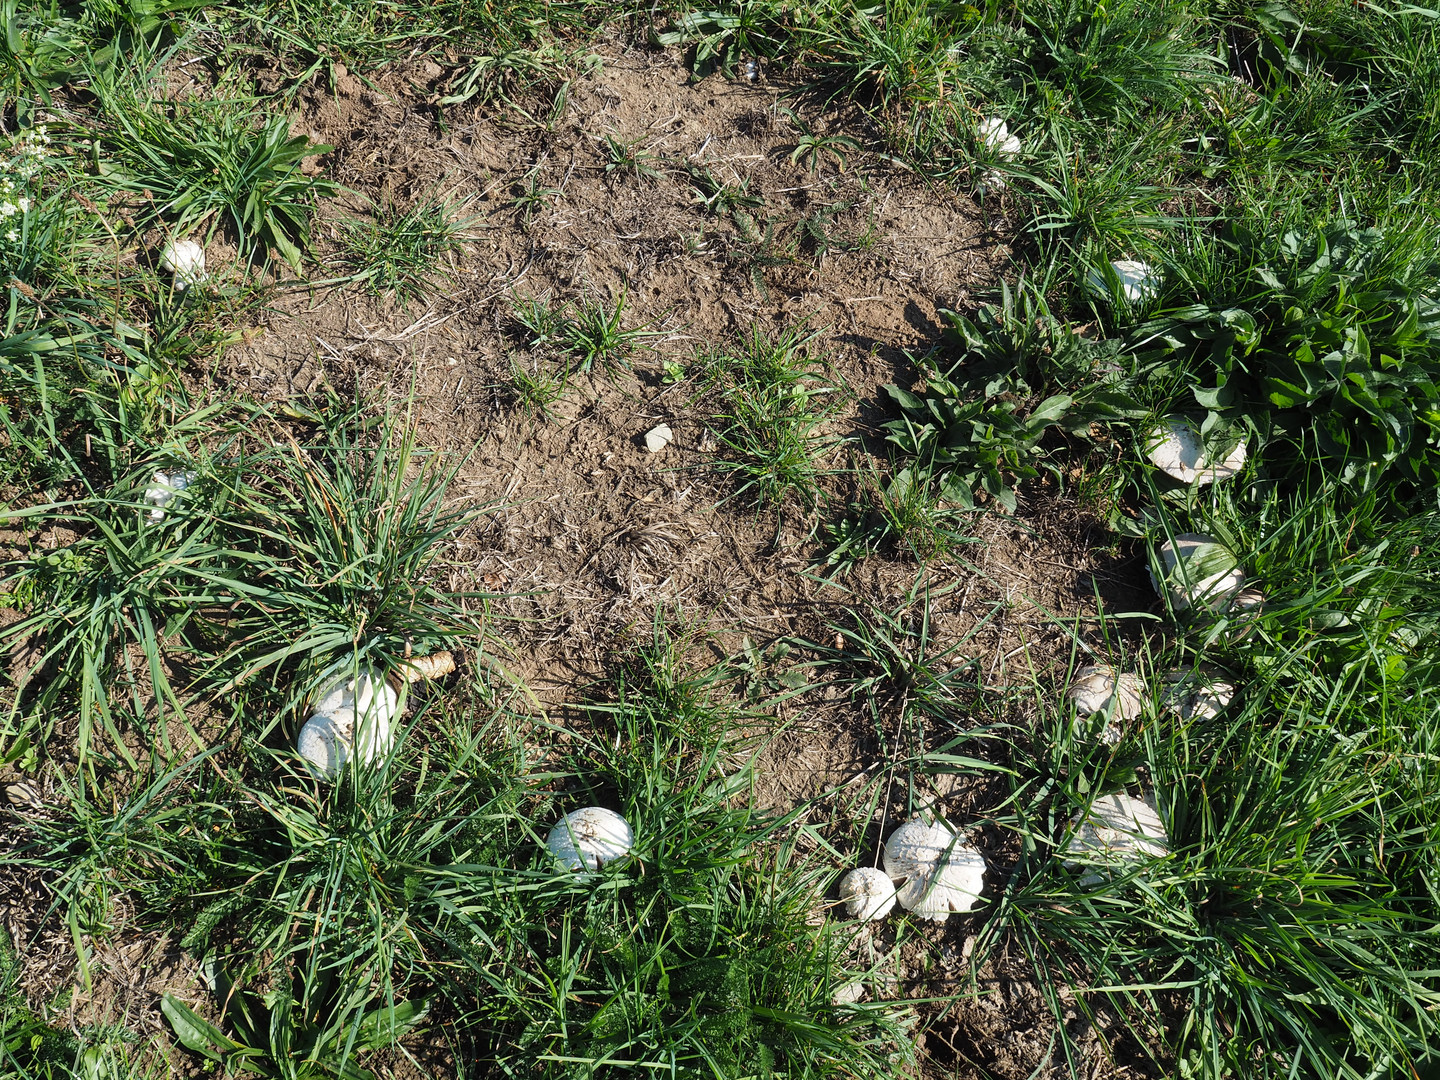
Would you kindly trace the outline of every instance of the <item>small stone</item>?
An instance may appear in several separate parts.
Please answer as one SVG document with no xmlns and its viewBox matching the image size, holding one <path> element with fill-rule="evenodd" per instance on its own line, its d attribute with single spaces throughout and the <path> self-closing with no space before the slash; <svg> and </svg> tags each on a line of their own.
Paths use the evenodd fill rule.
<svg viewBox="0 0 1440 1080">
<path fill-rule="evenodd" d="M 651 453 L 658 453 L 671 443 L 674 437 L 672 430 L 668 425 L 663 423 L 645 433 L 644 437 L 647 450 Z"/>
<path fill-rule="evenodd" d="M 832 1004 L 837 1007 L 854 1004 L 860 1001 L 865 996 L 865 988 L 859 979 L 846 983 L 836 988 L 832 996 Z"/>
<path fill-rule="evenodd" d="M 32 812 L 37 812 L 44 809 L 43 802 L 34 788 L 29 784 L 22 782 L 4 784 L 4 792 L 6 800 L 17 810 Z"/>
</svg>

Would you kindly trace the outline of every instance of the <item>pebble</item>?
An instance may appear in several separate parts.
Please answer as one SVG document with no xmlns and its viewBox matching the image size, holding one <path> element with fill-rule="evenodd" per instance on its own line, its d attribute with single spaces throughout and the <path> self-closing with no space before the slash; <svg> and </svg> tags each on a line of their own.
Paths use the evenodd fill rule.
<svg viewBox="0 0 1440 1080">
<path fill-rule="evenodd" d="M 658 453 L 671 443 L 674 437 L 672 430 L 668 425 L 663 423 L 645 433 L 644 437 L 647 450 L 651 453 Z"/>
<path fill-rule="evenodd" d="M 33 812 L 39 811 L 45 808 L 43 802 L 34 788 L 29 784 L 22 782 L 4 784 L 4 794 L 7 801 L 17 810 Z"/>
</svg>

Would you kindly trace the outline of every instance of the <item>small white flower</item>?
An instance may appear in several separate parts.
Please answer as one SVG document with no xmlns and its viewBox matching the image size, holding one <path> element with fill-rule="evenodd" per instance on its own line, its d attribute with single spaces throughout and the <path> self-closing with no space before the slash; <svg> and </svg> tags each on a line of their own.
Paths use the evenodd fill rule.
<svg viewBox="0 0 1440 1080">
<path fill-rule="evenodd" d="M 18 207 L 21 212 L 28 212 L 31 208 L 31 201 L 25 197 L 21 197 L 18 201 Z"/>
<path fill-rule="evenodd" d="M 5 235 L 6 240 L 11 243 L 18 241 L 19 237 L 18 231 L 14 229 L 10 229 Z"/>
<path fill-rule="evenodd" d="M 7 178 L 0 181 L 0 192 L 9 193 L 14 190 L 14 186 L 13 182 Z"/>
<path fill-rule="evenodd" d="M 15 204 L 8 201 L 0 204 L 0 217 L 10 217 L 17 213 L 17 208 Z"/>
</svg>

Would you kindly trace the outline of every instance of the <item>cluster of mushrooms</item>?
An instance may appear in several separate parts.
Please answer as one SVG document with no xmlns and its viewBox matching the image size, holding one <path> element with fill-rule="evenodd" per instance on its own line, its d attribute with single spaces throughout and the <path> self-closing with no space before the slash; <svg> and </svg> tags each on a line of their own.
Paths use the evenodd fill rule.
<svg viewBox="0 0 1440 1080">
<path fill-rule="evenodd" d="M 863 922 L 879 920 L 899 906 L 919 918 L 943 924 L 951 914 L 968 912 L 980 901 L 987 862 L 979 850 L 960 836 L 949 823 L 939 816 L 923 815 L 900 825 L 883 847 L 883 869 L 862 866 L 846 873 L 840 883 L 840 897 L 851 917 Z M 1105 880 L 1103 865 L 1165 855 L 1169 841 L 1152 794 L 1138 799 L 1122 792 L 1098 797 L 1074 816 L 1062 854 L 1077 857 L 1063 859 L 1067 868 L 1087 867 L 1080 884 L 1094 885 Z"/>
<path fill-rule="evenodd" d="M 393 750 L 400 705 L 400 687 L 407 683 L 439 678 L 455 670 L 455 654 L 443 652 L 407 661 L 388 679 L 376 668 L 364 666 L 353 676 L 340 676 L 322 687 L 313 697 L 312 714 L 297 733 L 296 750 L 313 777 L 334 782 L 353 760 L 365 766 L 373 765 Z M 633 830 L 622 816 L 604 807 L 589 807 L 568 813 L 549 833 L 546 845 L 560 863 L 572 871 L 591 870 L 629 853 L 634 843 Z"/>
<path fill-rule="evenodd" d="M 1237 556 L 1211 535 L 1196 533 L 1181 533 L 1165 540 L 1158 548 L 1161 576 L 1151 571 L 1152 585 L 1167 598 L 1173 611 L 1203 609 L 1219 612 L 1227 609 L 1242 614 L 1257 611 L 1265 601 L 1261 591 L 1245 587 L 1246 576 Z M 1248 451 L 1243 439 L 1224 452 L 1224 457 L 1216 461 L 1192 421 L 1179 415 L 1164 418 L 1150 433 L 1145 444 L 1145 454 L 1156 467 L 1181 483 L 1199 487 L 1236 476 L 1244 465 Z"/>
<path fill-rule="evenodd" d="M 883 851 L 884 868 L 862 867 L 849 871 L 840 882 L 841 898 L 851 916 L 862 921 L 880 919 L 896 906 L 941 923 L 952 913 L 971 910 L 983 889 L 985 858 L 940 817 L 920 817 L 893 832 Z M 1062 854 L 1068 867 L 1087 867 L 1081 885 L 1103 881 L 1102 864 L 1162 856 L 1168 851 L 1168 839 L 1153 789 L 1138 797 L 1122 792 L 1097 797 L 1073 817 Z M 1151 572 L 1152 583 L 1174 611 L 1197 610 L 1255 612 L 1265 600 L 1257 588 L 1247 588 L 1239 559 L 1213 536 L 1185 533 L 1166 539 L 1157 550 L 1160 573 Z M 1077 727 L 1108 745 L 1118 742 L 1125 725 L 1140 717 L 1150 691 L 1138 675 L 1098 663 L 1078 669 L 1066 695 L 1075 708 Z M 1244 466 L 1248 449 L 1243 441 L 1214 454 L 1192 421 L 1180 415 L 1163 418 L 1148 435 L 1143 449 L 1153 464 L 1179 482 L 1197 487 L 1235 476 Z M 1237 690 L 1227 673 L 1210 666 L 1193 670 L 1177 670 L 1162 674 L 1156 695 L 1160 708 L 1186 721 L 1217 717 L 1232 701 Z M 1083 286 L 1096 300 L 1113 300 L 1117 294 L 1133 305 L 1157 299 L 1163 282 L 1159 271 L 1142 261 L 1123 259 L 1110 263 L 1107 271 L 1090 270 Z M 979 141 L 1002 158 L 1014 157 L 1021 145 L 999 118 L 992 118 L 979 125 Z"/>
</svg>

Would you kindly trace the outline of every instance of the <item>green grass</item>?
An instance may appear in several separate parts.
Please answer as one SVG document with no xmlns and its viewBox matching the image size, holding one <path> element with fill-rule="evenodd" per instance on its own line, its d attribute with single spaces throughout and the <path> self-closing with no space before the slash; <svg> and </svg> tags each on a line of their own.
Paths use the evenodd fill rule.
<svg viewBox="0 0 1440 1080">
<path fill-rule="evenodd" d="M 1039 718 L 1016 728 L 1013 789 L 994 820 L 1020 839 L 1020 855 L 984 935 L 988 946 L 1019 949 L 1035 962 L 1036 979 L 1061 1015 L 1060 984 L 1072 986 L 1087 1013 L 1107 1002 L 1127 1018 L 1142 1043 L 1156 1036 L 1156 1016 L 1172 1017 L 1167 1042 L 1191 1076 L 1364 1075 L 1433 1065 L 1435 982 L 1428 966 L 1435 824 L 1425 792 L 1434 779 L 1434 646 L 1430 631 L 1437 531 L 1434 515 L 1387 528 L 1368 510 L 1346 523 L 1335 522 L 1327 500 L 1317 499 L 1298 513 L 1274 497 L 1257 506 L 1220 493 L 1186 525 L 1225 534 L 1267 592 L 1262 614 L 1241 623 L 1224 617 L 1190 628 L 1156 654 L 1129 660 L 1144 674 L 1204 662 L 1236 673 L 1240 699 L 1219 717 L 1182 722 L 1152 713 L 1113 747 L 1077 738 L 1052 689 L 1037 679 L 1027 711 Z M 1154 785 L 1171 840 L 1170 855 L 1090 885 L 1078 882 L 1056 855 L 1071 815 L 1095 793 Z M 998 700 L 982 716 L 1018 708 Z M 1405 550 L 1403 566 L 1385 552 Z"/>
<path fill-rule="evenodd" d="M 647 325 L 625 326 L 626 292 L 622 289 L 612 302 L 589 294 L 557 305 L 540 298 L 516 299 L 512 307 L 512 316 L 525 346 L 532 351 L 553 355 L 563 360 L 567 372 L 588 373 L 597 366 L 624 365 L 636 349 L 660 333 Z"/>
<path fill-rule="evenodd" d="M 391 294 L 402 303 L 428 296 L 455 282 L 454 257 L 471 238 L 467 232 L 476 219 L 462 216 L 466 206 L 457 206 L 437 194 L 420 197 L 404 210 L 390 203 L 376 208 L 370 220 L 348 219 L 341 221 L 340 262 L 354 268 L 353 279 L 362 281 L 373 294 Z"/>
<path fill-rule="evenodd" d="M 713 467 L 731 476 L 735 487 L 731 498 L 743 496 L 761 507 L 781 507 L 793 500 L 808 514 L 819 497 L 820 460 L 834 441 L 818 430 L 831 410 L 836 388 L 825 380 L 823 367 L 808 350 L 820 333 L 797 326 L 770 337 L 758 328 L 737 348 L 713 353 L 701 358 L 714 414 L 712 423 L 724 451 Z"/>
<path fill-rule="evenodd" d="M 91 73 L 91 84 L 101 105 L 103 121 L 90 133 L 109 167 L 101 171 L 107 187 L 146 204 L 137 217 L 142 224 L 161 224 L 175 237 L 202 236 L 202 244 L 224 226 L 244 259 L 265 266 L 277 252 L 298 274 L 309 240 L 309 219 L 314 200 L 338 191 L 332 180 L 303 174 L 300 162 L 332 149 L 291 133 L 288 119 L 277 115 L 256 126 L 254 98 L 191 100 L 169 111 L 156 106 L 147 89 L 154 73 L 142 70 Z"/>
<path fill-rule="evenodd" d="M 821 528 L 825 549 L 823 562 L 838 572 L 848 570 L 867 557 L 878 554 L 904 554 L 922 564 L 955 552 L 971 541 L 964 532 L 965 512 L 944 502 L 933 474 L 927 477 L 921 469 L 898 468 L 887 477 L 878 471 L 861 471 L 858 477 L 859 497 L 848 505 L 852 508 L 858 503 L 862 511 L 848 513 Z"/>
<path fill-rule="evenodd" d="M 1008 2 L 953 6 L 898 0 L 863 7 L 743 0 L 643 13 L 596 3 L 283 4 L 0 4 L 0 108 L 10 120 L 0 162 L 0 490 L 20 551 L 5 567 L 0 760 L 45 790 L 44 810 L 14 825 L 5 859 L 43 876 L 82 981 L 126 914 L 179 940 L 215 990 L 196 1013 L 166 1001 L 175 1041 L 214 1063 L 279 1076 L 362 1075 L 395 1042 L 421 1035 L 510 1076 L 891 1076 L 912 1067 L 912 1024 L 939 1023 L 950 1000 L 834 1005 L 835 990 L 861 976 L 849 923 L 814 917 L 837 870 L 869 855 L 868 823 L 928 804 L 946 774 L 978 779 L 964 826 L 987 836 L 992 894 L 958 931 L 975 942 L 970 975 L 994 955 L 1025 957 L 1057 1020 L 1055 1055 L 1074 1076 L 1101 1068 L 1072 1037 L 1074 1014 L 1119 1016 L 1114 1045 L 1150 1056 L 1151 1073 L 1192 1077 L 1425 1076 L 1437 1069 L 1436 887 L 1437 465 L 1440 455 L 1436 233 L 1440 18 L 1402 5 Z M 943 313 L 947 339 L 905 361 L 875 429 L 899 454 L 832 468 L 840 388 L 819 330 L 751 328 L 665 380 L 695 384 L 729 498 L 829 523 L 816 559 L 842 569 L 879 554 L 917 574 L 899 598 L 849 594 L 812 640 L 747 638 L 740 657 L 694 664 L 722 648 L 692 632 L 628 642 L 559 722 L 499 667 L 507 627 L 451 571 L 486 507 L 456 500 L 457 462 L 422 452 L 413 425 L 370 402 L 291 402 L 268 413 L 216 385 L 213 405 L 191 402 L 203 364 L 269 294 L 262 275 L 224 274 L 179 302 L 152 270 L 156 236 L 227 240 L 256 268 L 278 257 L 303 275 L 316 203 L 338 191 L 287 116 L 308 84 L 337 91 L 345 69 L 378 86 L 396 54 L 444 65 L 424 89 L 434 123 L 452 129 L 483 103 L 541 140 L 511 204 L 526 227 L 563 196 L 545 162 L 591 48 L 649 40 L 683 46 L 695 74 L 795 76 L 787 155 L 818 191 L 801 218 L 767 206 L 758 187 L 609 135 L 597 170 L 618 187 L 675 174 L 738 241 L 730 255 L 767 300 L 765 272 L 871 244 L 873 229 L 848 236 L 834 174 L 888 154 L 948 194 L 977 192 L 1014 258 L 992 304 Z M 957 634 L 947 608 L 963 586 L 928 569 L 966 565 L 964 526 L 993 503 L 1023 517 L 1043 475 L 1080 490 L 1112 524 L 1111 553 L 1132 556 L 1181 531 L 1214 533 L 1266 597 L 1258 611 L 1147 612 L 1068 625 L 1075 655 L 1029 676 L 1007 656 L 1002 689 L 986 662 L 1000 601 Z M 466 655 L 455 681 L 410 688 L 394 754 L 321 786 L 290 751 L 311 690 L 329 675 L 454 646 Z M 514 302 L 513 397 L 543 413 L 578 373 L 604 379 L 655 336 L 619 293 Z M 466 205 L 425 194 L 342 225 L 338 260 L 359 286 L 406 302 L 443 292 L 469 234 Z M 856 784 L 773 815 L 755 809 L 754 764 L 777 720 L 839 697 L 858 709 L 877 758 Z M 1241 689 L 1221 716 L 1180 722 L 1152 700 L 1114 746 L 1087 739 L 1061 694 L 1067 671 L 1102 654 L 1145 675 L 1219 664 Z M 63 1030 L 16 999 L 16 949 L 0 949 L 0 1071 L 22 1077 L 159 1075 L 150 1046 L 119 1028 Z M 1088 882 L 1059 858 L 1073 816 L 1102 791 L 1158 789 L 1171 852 Z M 1251 460 L 1240 479 L 1201 490 L 1163 480 L 1139 453 L 1148 424 L 1175 410 L 1247 439 Z M 542 841 L 562 812 L 589 803 L 617 808 L 636 826 L 635 857 L 583 876 L 557 870 Z M 1084 275 L 1116 258 L 1145 258 L 1165 275 L 1151 306 L 1089 298 Z M 213 91 L 167 101 L 160 71 L 198 53 Z M 143 495 L 158 468 L 197 477 L 153 524 Z M 1013 159 L 977 137 L 991 116 L 1022 137 Z M 933 960 L 936 942 L 900 918 L 896 948 Z"/>
</svg>

